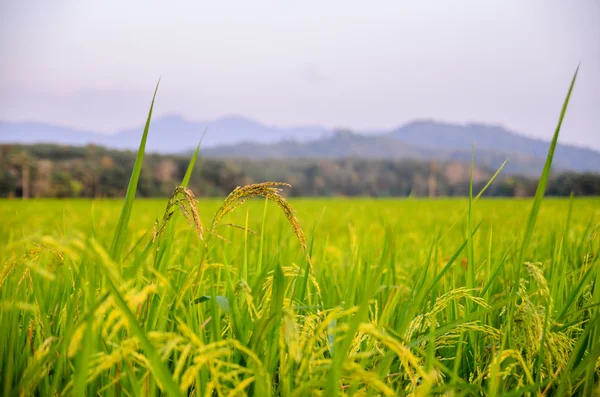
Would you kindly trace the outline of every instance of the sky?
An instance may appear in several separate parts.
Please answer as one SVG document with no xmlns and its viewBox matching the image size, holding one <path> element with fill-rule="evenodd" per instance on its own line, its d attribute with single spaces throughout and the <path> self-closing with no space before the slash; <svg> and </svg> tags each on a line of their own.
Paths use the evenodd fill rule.
<svg viewBox="0 0 600 397">
<path fill-rule="evenodd" d="M 0 0 L 0 117 L 3 121 L 39 121 L 108 133 L 144 122 L 156 82 L 161 79 L 154 115 L 178 113 L 191 120 L 208 120 L 229 115 L 247 116 L 267 124 L 283 126 L 312 125 L 368 131 L 389 129 L 418 118 L 460 123 L 475 122 L 498 124 L 533 137 L 551 139 L 574 69 L 581 63 L 580 72 L 559 140 L 600 150 L 600 2 L 594 0 L 384 1 L 316 1 L 288 2 L 255 0 L 250 2 L 166 1 L 52 1 Z"/>
</svg>

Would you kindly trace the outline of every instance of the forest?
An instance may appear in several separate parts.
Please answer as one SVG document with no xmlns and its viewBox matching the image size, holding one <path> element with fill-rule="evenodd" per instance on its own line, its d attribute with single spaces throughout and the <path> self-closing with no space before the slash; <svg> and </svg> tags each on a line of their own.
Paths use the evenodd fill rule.
<svg viewBox="0 0 600 397">
<path fill-rule="evenodd" d="M 419 160 L 389 160 L 350 158 L 340 159 L 283 159 L 261 160 L 217 158 L 203 158 L 199 160 L 189 186 L 196 195 L 205 197 L 224 196 L 237 186 L 264 181 L 283 181 L 293 186 L 287 193 L 291 196 L 439 197 L 469 196 L 470 164 L 459 162 L 434 162 Z M 32 145 L 0 145 L 0 197 L 54 197 L 58 198 L 77 197 L 123 197 L 129 182 L 129 173 L 135 161 L 136 152 L 114 150 L 94 145 L 77 147 L 46 144 Z M 163 155 L 148 153 L 139 180 L 138 195 L 142 197 L 168 197 L 185 173 L 190 155 Z M 552 174 L 548 183 L 547 196 L 567 196 L 572 193 L 576 196 L 600 195 L 600 174 L 559 172 Z M 535 194 L 537 178 L 501 173 L 486 191 L 485 196 L 514 197 L 529 197 Z M 486 185 L 496 170 L 474 167 L 473 172 L 473 187 L 476 192 Z"/>
</svg>

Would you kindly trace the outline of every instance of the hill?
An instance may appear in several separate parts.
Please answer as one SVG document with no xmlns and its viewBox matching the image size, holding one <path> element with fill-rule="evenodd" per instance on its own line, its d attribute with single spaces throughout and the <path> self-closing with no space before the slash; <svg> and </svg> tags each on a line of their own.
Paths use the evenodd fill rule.
<svg viewBox="0 0 600 397">
<path fill-rule="evenodd" d="M 463 125 L 436 122 L 432 121 L 416 121 L 400 127 L 388 134 L 401 141 L 411 145 L 424 146 L 435 150 L 460 152 L 469 151 L 475 141 L 476 147 L 476 153 L 484 153 L 488 155 L 498 154 L 508 157 L 511 162 L 533 167 L 537 167 L 542 164 L 548 152 L 549 142 L 531 138 L 508 130 L 502 127 L 475 123 Z M 555 168 L 582 172 L 587 171 L 600 172 L 600 153 L 591 149 L 562 144 L 559 144 L 556 149 L 553 164 Z"/>
<path fill-rule="evenodd" d="M 208 130 L 203 143 L 203 147 L 233 144 L 243 142 L 268 143 L 276 142 L 285 139 L 292 139 L 300 141 L 319 138 L 329 133 L 325 128 L 314 126 L 302 126 L 287 128 L 266 125 L 251 119 L 235 116 L 229 116 L 214 120 L 200 121 L 190 121 L 178 115 L 169 115 L 153 119 L 147 143 L 148 152 L 167 153 L 182 153 L 197 145 L 204 131 Z M 94 144 L 111 148 L 136 150 L 139 144 L 140 136 L 143 126 L 125 129 L 112 134 L 107 134 L 42 123 L 12 123 L 0 121 L 0 143 L 17 143 L 24 144 L 43 143 L 82 146 L 88 144 Z"/>
<path fill-rule="evenodd" d="M 495 169 L 508 157 L 505 172 L 516 174 L 537 175 L 543 166 L 549 142 L 533 139 L 501 127 L 475 123 L 466 125 L 443 123 L 432 121 L 415 121 L 391 130 L 377 133 L 359 133 L 347 131 L 333 132 L 319 126 L 306 126 L 287 128 L 266 125 L 253 120 L 237 116 L 231 116 L 209 121 L 192 121 L 176 115 L 157 117 L 152 123 L 146 149 L 150 152 L 169 154 L 188 152 L 197 145 L 205 129 L 209 129 L 203 142 L 204 154 L 211 157 L 231 157 L 257 159 L 298 158 L 324 158 L 407 159 L 470 162 L 472 144 L 476 144 L 476 163 L 482 167 Z M 111 135 L 39 123 L 12 123 L 0 122 L 0 143 L 47 143 L 81 146 L 92 143 L 110 148 L 136 150 L 142 127 L 126 129 Z M 558 144 L 555 154 L 553 168 L 563 171 L 588 172 L 600 172 L 600 152 L 570 145 Z"/>
<path fill-rule="evenodd" d="M 331 159 L 350 158 L 358 158 L 387 160 L 408 159 L 421 160 L 452 161 L 466 163 L 470 163 L 472 142 L 464 145 L 464 149 L 458 149 L 458 142 L 444 149 L 442 145 L 424 143 L 422 139 L 399 139 L 393 134 L 365 135 L 344 131 L 338 131 L 331 136 L 307 142 L 284 141 L 268 144 L 242 143 L 209 148 L 203 151 L 204 156 L 220 158 L 274 159 L 295 158 L 327 158 Z M 482 148 L 477 145 L 475 159 L 477 165 L 489 169 L 496 169 L 508 158 L 507 164 L 504 169 L 505 173 L 533 176 L 538 175 L 544 164 L 545 155 L 535 156 L 524 153 L 520 150 L 497 150 L 492 147 Z M 594 164 L 594 157 L 590 156 L 585 162 L 574 159 L 570 162 L 557 160 L 554 169 L 562 170 L 600 172 L 600 153 L 591 152 L 597 156 Z M 561 155 L 570 148 L 561 148 Z"/>
</svg>

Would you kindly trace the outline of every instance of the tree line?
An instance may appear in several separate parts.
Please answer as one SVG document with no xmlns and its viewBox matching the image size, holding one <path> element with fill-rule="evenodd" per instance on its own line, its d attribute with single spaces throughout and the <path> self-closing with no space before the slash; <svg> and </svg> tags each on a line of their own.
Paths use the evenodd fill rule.
<svg viewBox="0 0 600 397">
<path fill-rule="evenodd" d="M 339 159 L 315 159 L 259 160 L 200 158 L 188 186 L 199 196 L 224 196 L 237 186 L 264 181 L 283 181 L 293 186 L 285 193 L 292 196 L 365 196 L 378 197 L 401 196 L 465 196 L 469 194 L 470 165 L 457 162 L 432 162 L 413 160 L 380 160 L 353 158 Z M 0 145 L 0 197 L 92 197 L 96 198 L 124 196 L 136 156 L 136 152 L 115 150 L 93 145 L 81 147 L 40 144 L 36 145 Z M 137 194 L 144 197 L 168 196 L 182 179 L 188 166 L 189 156 L 150 154 L 145 156 Z M 600 174 L 586 173 L 554 173 L 548 185 L 547 195 L 567 196 L 572 193 L 577 196 L 600 195 Z M 535 195 L 537 179 L 522 176 L 501 174 L 486 191 L 486 196 L 523 197 Z M 485 186 L 494 173 L 476 166 L 473 172 L 473 187 L 476 192 Z"/>
</svg>

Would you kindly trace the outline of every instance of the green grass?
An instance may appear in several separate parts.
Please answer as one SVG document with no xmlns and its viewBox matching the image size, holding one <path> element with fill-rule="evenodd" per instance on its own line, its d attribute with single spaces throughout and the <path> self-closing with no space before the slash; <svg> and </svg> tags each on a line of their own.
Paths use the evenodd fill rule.
<svg viewBox="0 0 600 397">
<path fill-rule="evenodd" d="M 278 193 L 279 184 L 267 183 L 238 188 L 223 200 L 198 200 L 185 188 L 193 166 L 169 200 L 134 200 L 152 112 L 151 108 L 125 200 L 46 200 L 0 201 L 0 392 L 4 395 L 33 395 L 144 396 L 161 394 L 202 396 L 407 395 L 585 395 L 600 394 L 600 276 L 598 256 L 600 245 L 600 198 L 560 200 L 543 198 L 556 142 L 572 88 L 571 84 L 535 198 L 528 200 L 485 200 L 471 188 L 469 199 L 447 200 L 286 200 Z"/>
<path fill-rule="evenodd" d="M 154 395 L 163 385 L 134 328 L 107 284 L 111 279 L 181 394 L 218 392 L 224 396 L 237 387 L 255 395 L 304 395 L 327 389 L 336 353 L 342 356 L 336 387 L 347 394 L 421 393 L 452 390 L 465 395 L 503 395 L 511 390 L 517 394 L 561 391 L 583 395 L 598 386 L 598 291 L 593 287 L 599 278 L 597 253 L 599 246 L 600 199 L 544 200 L 524 260 L 532 264 L 523 267 L 512 319 L 507 316 L 520 238 L 533 200 L 479 200 L 472 203 L 474 290 L 466 290 L 469 261 L 465 236 L 467 200 L 291 200 L 307 236 L 313 269 L 302 295 L 298 294 L 306 267 L 302 249 L 286 218 L 270 203 L 255 199 L 226 217 L 225 223 L 245 224 L 248 212 L 248 225 L 257 235 L 231 228 L 216 229 L 229 243 L 213 237 L 204 258 L 198 293 L 192 288 L 205 245 L 181 216 L 148 251 L 154 220 L 163 216 L 166 200 L 136 200 L 124 244 L 120 275 L 108 252 L 122 202 L 77 200 L 3 201 L 0 205 L 1 230 L 0 347 L 3 394 L 8 396 L 18 389 L 40 395 L 67 394 L 77 390 L 88 395 Z M 199 200 L 198 207 L 204 223 L 221 205 L 219 200 Z M 511 347 L 503 350 L 502 343 L 508 324 L 512 327 Z M 201 296 L 218 296 L 200 303 L 192 303 Z M 247 262 L 247 281 L 241 278 Z"/>
</svg>

